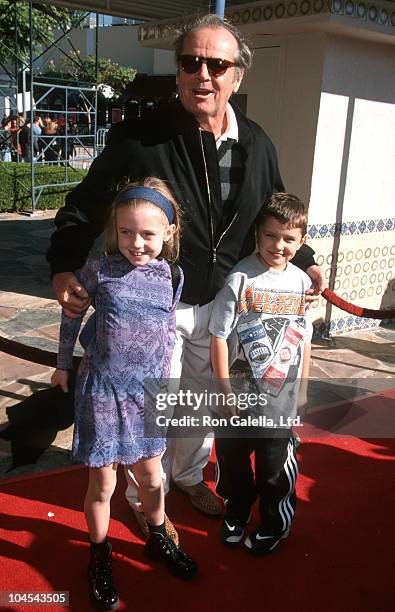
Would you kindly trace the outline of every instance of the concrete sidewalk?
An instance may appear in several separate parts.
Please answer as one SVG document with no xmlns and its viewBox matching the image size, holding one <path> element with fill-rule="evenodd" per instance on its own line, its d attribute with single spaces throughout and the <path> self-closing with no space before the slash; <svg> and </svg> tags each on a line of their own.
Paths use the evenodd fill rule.
<svg viewBox="0 0 395 612">
<path fill-rule="evenodd" d="M 30 345 L 56 352 L 60 312 L 58 304 L 53 298 L 48 269 L 44 256 L 50 236 L 54 228 L 53 219 L 56 211 L 47 211 L 30 217 L 14 214 L 0 214 L 0 335 Z M 360 395 L 367 395 L 395 385 L 395 328 L 381 327 L 376 329 L 345 334 L 330 340 L 313 342 L 311 377 L 309 399 L 313 405 L 321 405 L 324 397 L 334 402 Z M 30 394 L 49 385 L 51 368 L 28 362 L 0 353 L 0 426 L 7 422 L 6 407 L 17 403 Z M 70 451 L 73 427 L 59 433 L 55 441 L 36 464 L 22 467 L 6 473 L 10 465 L 10 443 L 0 439 L 0 477 L 9 477 L 71 465 Z"/>
</svg>

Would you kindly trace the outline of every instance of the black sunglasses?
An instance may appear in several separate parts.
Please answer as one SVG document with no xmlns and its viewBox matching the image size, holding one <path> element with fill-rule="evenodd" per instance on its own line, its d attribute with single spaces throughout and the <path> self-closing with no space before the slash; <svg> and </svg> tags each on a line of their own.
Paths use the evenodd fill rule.
<svg viewBox="0 0 395 612">
<path fill-rule="evenodd" d="M 207 69 L 210 76 L 219 77 L 225 74 L 228 68 L 237 66 L 237 64 L 221 58 L 208 58 L 186 54 L 184 54 L 179 57 L 179 63 L 182 70 L 188 74 L 195 74 L 200 70 L 203 63 L 207 64 Z"/>
</svg>

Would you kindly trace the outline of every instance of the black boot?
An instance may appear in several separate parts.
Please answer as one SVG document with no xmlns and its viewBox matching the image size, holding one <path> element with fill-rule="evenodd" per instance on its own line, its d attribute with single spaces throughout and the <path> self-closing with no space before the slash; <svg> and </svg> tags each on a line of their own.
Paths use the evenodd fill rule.
<svg viewBox="0 0 395 612">
<path fill-rule="evenodd" d="M 116 609 L 119 602 L 117 592 L 114 585 L 112 571 L 112 548 L 110 542 L 106 539 L 104 542 L 97 544 L 91 542 L 91 553 L 88 574 L 90 586 L 90 594 L 92 602 L 95 608 L 103 612 Z"/>
<path fill-rule="evenodd" d="M 180 578 L 187 579 L 194 577 L 197 572 L 197 563 L 190 558 L 178 547 L 175 544 L 168 534 L 164 535 L 151 532 L 144 548 L 144 554 L 152 560 L 162 560 L 171 574 Z"/>
</svg>

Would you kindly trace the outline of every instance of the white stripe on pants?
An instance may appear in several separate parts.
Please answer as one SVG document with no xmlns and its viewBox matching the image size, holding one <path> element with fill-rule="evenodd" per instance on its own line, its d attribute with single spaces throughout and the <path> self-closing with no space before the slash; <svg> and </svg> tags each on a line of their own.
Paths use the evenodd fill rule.
<svg viewBox="0 0 395 612">
<path fill-rule="evenodd" d="M 179 387 L 183 388 L 183 381 L 190 379 L 205 380 L 210 381 L 211 377 L 210 350 L 210 336 L 208 328 L 213 302 L 203 306 L 197 305 L 193 306 L 180 302 L 176 311 L 177 333 L 176 342 L 172 357 L 170 378 L 172 379 L 171 391 L 175 392 Z M 211 432 L 203 439 L 196 437 L 185 438 L 168 437 L 166 450 L 162 458 L 162 472 L 165 494 L 169 491 L 170 479 L 185 486 L 192 486 L 199 483 L 203 478 L 203 470 L 209 459 L 213 443 L 213 433 Z M 131 506 L 140 509 L 140 503 L 138 499 L 138 485 L 130 468 L 124 468 L 128 484 L 126 492 L 126 497 Z"/>
</svg>

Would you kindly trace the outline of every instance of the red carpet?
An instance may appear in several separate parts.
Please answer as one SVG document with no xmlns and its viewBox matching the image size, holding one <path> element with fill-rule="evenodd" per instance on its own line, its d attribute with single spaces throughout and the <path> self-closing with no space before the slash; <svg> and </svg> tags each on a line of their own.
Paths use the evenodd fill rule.
<svg viewBox="0 0 395 612">
<path fill-rule="evenodd" d="M 273 555 L 254 559 L 245 550 L 227 550 L 218 541 L 219 521 L 206 518 L 195 511 L 181 493 L 173 491 L 168 495 L 167 510 L 179 530 L 183 546 L 199 563 L 200 576 L 189 584 L 169 576 L 163 567 L 154 568 L 142 557 L 143 545 L 123 496 L 124 475 L 119 469 L 119 485 L 114 496 L 110 534 L 116 554 L 114 570 L 123 610 L 196 612 L 220 610 L 234 612 L 249 610 L 308 612 L 389 612 L 394 609 L 394 543 L 393 510 L 395 503 L 394 473 L 395 439 L 366 440 L 354 438 L 313 438 L 304 440 L 299 450 L 298 508 L 292 534 Z M 1 591 L 70 591 L 71 609 L 78 612 L 91 610 L 86 591 L 86 570 L 88 551 L 82 503 L 86 481 L 86 471 L 78 468 L 58 473 L 4 482 L 0 496 L 2 509 L 0 563 Z M 18 606 L 18 610 L 59 610 L 63 608 L 35 606 L 31 607 Z M 207 480 L 213 480 L 213 463 L 207 469 Z"/>
</svg>

